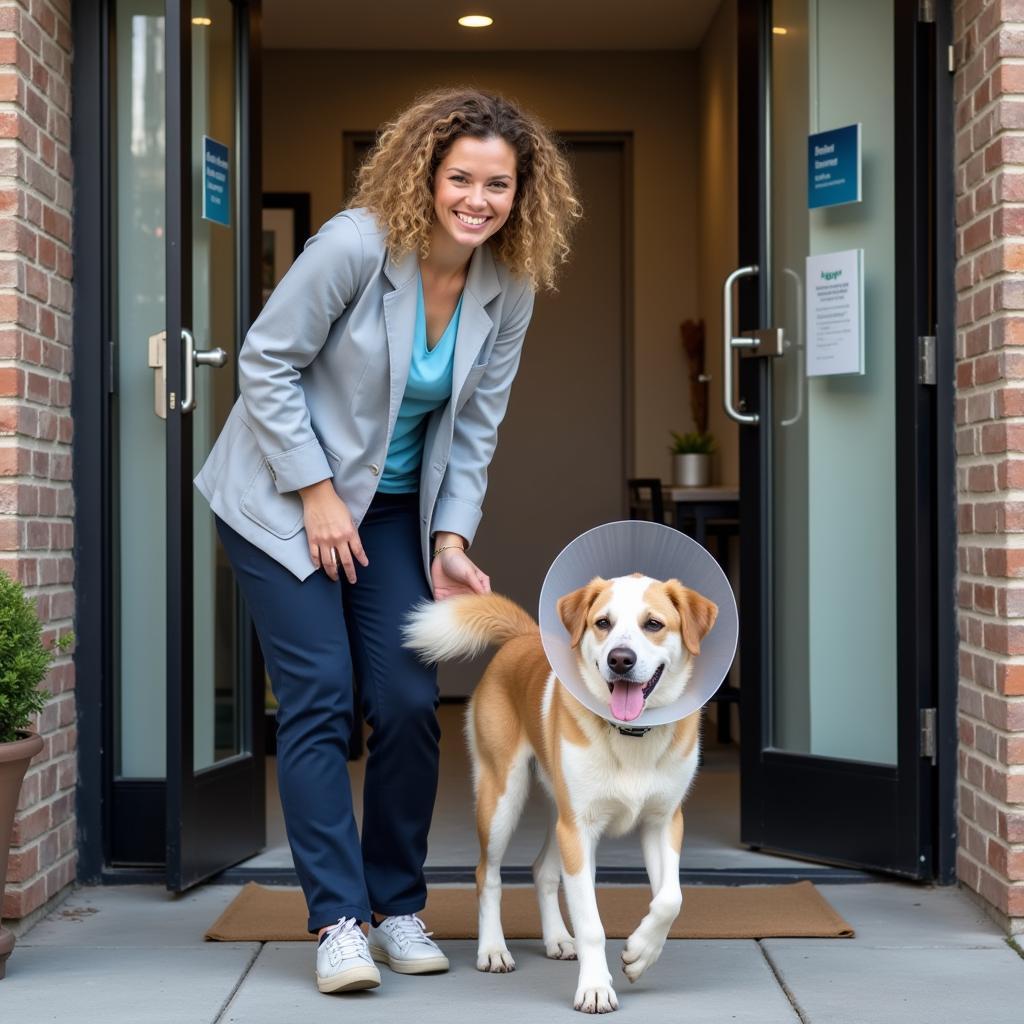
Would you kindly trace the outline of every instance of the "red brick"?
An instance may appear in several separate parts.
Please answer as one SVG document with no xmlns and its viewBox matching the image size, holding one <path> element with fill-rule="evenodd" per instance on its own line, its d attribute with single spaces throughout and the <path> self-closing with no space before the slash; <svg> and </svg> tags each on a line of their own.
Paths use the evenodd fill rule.
<svg viewBox="0 0 1024 1024">
<path fill-rule="evenodd" d="M 7 873 L 7 884 L 24 882 L 32 878 L 40 870 L 39 853 L 40 849 L 39 843 L 25 848 L 12 850 L 9 855 Z"/>
<path fill-rule="evenodd" d="M 963 243 L 966 252 L 974 251 L 989 243 L 993 239 L 991 218 L 983 217 L 963 230 Z M 1020 190 L 1024 199 L 1024 181 L 1022 179 Z M 0 137 L 3 132 L 3 124 L 0 120 Z M 1024 175 L 1018 177 L 1024 179 Z M 1007 198 L 1004 194 L 1003 198 Z"/>
<path fill-rule="evenodd" d="M 3 905 L 0 914 L 5 918 L 23 918 L 46 902 L 46 883 L 45 878 L 38 878 L 24 887 L 8 885 L 5 891 Z"/>
<path fill-rule="evenodd" d="M 1001 826 L 999 832 L 1000 836 L 1012 843 L 1024 843 L 1024 812 L 1011 811 L 1001 814 Z"/>
</svg>

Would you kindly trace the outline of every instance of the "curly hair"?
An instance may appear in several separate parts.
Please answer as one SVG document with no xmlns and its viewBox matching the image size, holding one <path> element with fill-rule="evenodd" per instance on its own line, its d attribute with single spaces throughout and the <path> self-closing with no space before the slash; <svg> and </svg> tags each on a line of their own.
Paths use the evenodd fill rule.
<svg viewBox="0 0 1024 1024">
<path fill-rule="evenodd" d="M 413 250 L 427 258 L 434 212 L 434 174 L 457 139 L 464 136 L 480 139 L 501 137 L 516 153 L 516 190 L 508 220 L 492 238 L 498 259 L 517 275 L 526 275 L 535 289 L 543 286 L 554 292 L 557 267 L 569 259 L 569 232 L 582 213 L 569 163 L 555 139 L 538 119 L 502 97 L 469 87 L 439 88 L 418 96 L 396 119 L 385 124 L 358 172 L 351 206 L 367 207 L 388 231 L 388 251 L 394 260 Z"/>
</svg>

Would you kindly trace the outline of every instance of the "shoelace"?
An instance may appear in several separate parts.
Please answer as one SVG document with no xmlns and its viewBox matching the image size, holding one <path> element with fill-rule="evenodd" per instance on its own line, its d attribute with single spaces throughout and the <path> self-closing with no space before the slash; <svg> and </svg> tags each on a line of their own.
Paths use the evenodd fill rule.
<svg viewBox="0 0 1024 1024">
<path fill-rule="evenodd" d="M 424 922 L 414 914 L 390 916 L 382 924 L 400 943 L 404 949 L 410 942 L 421 941 L 433 935 L 432 931 L 426 931 Z"/>
<path fill-rule="evenodd" d="M 330 962 L 334 966 L 347 958 L 361 956 L 365 959 L 366 943 L 365 937 L 356 922 L 355 918 L 343 918 L 339 919 L 337 924 L 330 926 L 327 932 L 328 938 L 324 940 Z"/>
</svg>

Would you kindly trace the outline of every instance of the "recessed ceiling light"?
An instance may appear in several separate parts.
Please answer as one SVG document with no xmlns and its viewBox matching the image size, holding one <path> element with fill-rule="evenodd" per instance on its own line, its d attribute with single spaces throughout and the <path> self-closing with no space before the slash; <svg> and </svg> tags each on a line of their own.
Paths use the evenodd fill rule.
<svg viewBox="0 0 1024 1024">
<path fill-rule="evenodd" d="M 788 34 L 788 29 L 784 27 L 777 27 L 773 27 L 773 33 L 777 35 L 784 35 Z"/>
<path fill-rule="evenodd" d="M 212 19 L 208 17 L 192 17 L 192 24 L 199 26 L 208 26 L 212 25 Z"/>
<path fill-rule="evenodd" d="M 483 15 L 468 15 L 459 18 L 458 23 L 464 27 L 478 28 L 487 27 L 493 24 L 493 18 Z"/>
</svg>

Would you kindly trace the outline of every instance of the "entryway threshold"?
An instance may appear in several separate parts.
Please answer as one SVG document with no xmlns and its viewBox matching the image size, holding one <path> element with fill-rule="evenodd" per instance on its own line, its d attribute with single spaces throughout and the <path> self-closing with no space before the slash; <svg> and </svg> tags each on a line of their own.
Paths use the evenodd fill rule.
<svg viewBox="0 0 1024 1024">
<path fill-rule="evenodd" d="M 821 884 L 861 884 L 886 880 L 881 876 L 862 870 L 832 866 L 810 867 L 795 863 L 793 867 L 769 868 L 680 869 L 680 883 L 686 885 L 750 885 L 783 884 L 806 880 Z M 267 885 L 300 885 L 294 869 L 282 867 L 249 867 L 241 864 L 218 873 L 206 881 L 212 884 L 242 884 L 252 881 Z M 108 868 L 101 874 L 102 885 L 115 885 L 164 883 L 164 872 L 158 868 Z M 427 884 L 473 884 L 475 880 L 475 866 L 438 866 L 425 869 Z M 597 882 L 603 884 L 647 884 L 647 874 L 642 868 L 610 867 L 597 869 Z M 505 884 L 533 884 L 532 872 L 529 866 L 517 867 L 502 867 L 501 876 Z"/>
</svg>

